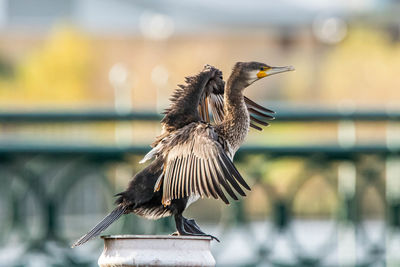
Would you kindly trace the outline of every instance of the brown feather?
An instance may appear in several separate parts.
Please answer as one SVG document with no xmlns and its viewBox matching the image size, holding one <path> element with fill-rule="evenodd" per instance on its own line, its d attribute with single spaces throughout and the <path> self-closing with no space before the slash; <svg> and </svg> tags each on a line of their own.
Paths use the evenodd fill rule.
<svg viewBox="0 0 400 267">
<path fill-rule="evenodd" d="M 248 111 L 253 114 L 257 115 L 270 120 L 274 120 L 275 119 L 274 117 L 267 114 L 261 112 L 253 108 L 248 108 Z"/>
<path fill-rule="evenodd" d="M 260 131 L 264 130 L 262 128 L 252 123 L 250 123 L 250 127 L 254 128 L 255 129 Z"/>
<path fill-rule="evenodd" d="M 274 114 L 275 113 L 274 111 L 264 107 L 258 104 L 245 96 L 244 95 L 244 100 L 247 105 L 250 105 L 256 108 L 264 111 L 267 112 Z"/>
<path fill-rule="evenodd" d="M 251 115 L 250 116 L 251 121 L 253 121 L 260 124 L 264 126 L 268 126 L 270 124 L 268 123 L 258 119 L 255 117 Z"/>
</svg>

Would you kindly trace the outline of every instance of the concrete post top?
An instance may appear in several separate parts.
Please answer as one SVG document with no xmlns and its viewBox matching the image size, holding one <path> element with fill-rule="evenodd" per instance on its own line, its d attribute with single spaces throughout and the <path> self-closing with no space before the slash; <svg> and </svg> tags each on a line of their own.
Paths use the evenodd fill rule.
<svg viewBox="0 0 400 267">
<path fill-rule="evenodd" d="M 210 250 L 210 243 L 212 239 L 210 237 L 196 236 L 180 236 L 158 235 L 110 235 L 101 237 L 104 241 L 104 250 L 98 261 L 99 266 L 104 267 L 127 266 L 215 266 L 215 261 Z"/>
<path fill-rule="evenodd" d="M 207 240 L 211 241 L 212 239 L 211 237 L 205 236 L 181 236 L 163 235 L 104 235 L 100 237 L 105 240 L 114 239 L 156 239 L 160 240 L 169 239 L 175 240 L 173 239 L 192 240 Z"/>
</svg>

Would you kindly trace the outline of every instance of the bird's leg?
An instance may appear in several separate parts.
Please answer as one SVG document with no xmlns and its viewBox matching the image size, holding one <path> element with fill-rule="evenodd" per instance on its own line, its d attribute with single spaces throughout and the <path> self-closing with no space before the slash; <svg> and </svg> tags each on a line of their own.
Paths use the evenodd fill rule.
<svg viewBox="0 0 400 267">
<path fill-rule="evenodd" d="M 191 234 L 187 232 L 184 226 L 184 222 L 185 218 L 181 215 L 183 214 L 175 214 L 174 218 L 175 220 L 176 228 L 179 235 L 189 235 Z"/>
<path fill-rule="evenodd" d="M 179 235 L 194 236 L 206 236 L 216 240 L 216 241 L 220 242 L 217 238 L 211 235 L 203 233 L 201 230 L 194 221 L 193 219 L 189 220 L 183 217 L 182 214 L 177 214 L 174 216 L 177 230 Z"/>
</svg>

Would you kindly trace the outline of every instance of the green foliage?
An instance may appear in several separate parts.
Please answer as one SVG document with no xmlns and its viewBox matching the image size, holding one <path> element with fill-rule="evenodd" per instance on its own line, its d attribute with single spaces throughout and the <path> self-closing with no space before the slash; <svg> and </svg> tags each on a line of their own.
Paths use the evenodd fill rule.
<svg viewBox="0 0 400 267">
<path fill-rule="evenodd" d="M 92 58 L 91 54 L 90 43 L 84 36 L 72 28 L 64 26 L 55 28 L 44 42 L 42 46 L 32 51 L 19 62 L 15 65 L 15 74 L 12 80 L 0 77 L 0 102 L 22 102 L 29 105 L 46 104 L 50 105 L 69 104 L 84 101 L 88 96 L 87 92 L 88 88 L 90 63 Z"/>
</svg>

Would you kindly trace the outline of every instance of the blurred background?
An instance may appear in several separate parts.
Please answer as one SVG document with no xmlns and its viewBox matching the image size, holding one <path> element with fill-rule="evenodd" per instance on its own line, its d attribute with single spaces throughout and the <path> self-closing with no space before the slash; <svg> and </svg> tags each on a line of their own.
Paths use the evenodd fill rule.
<svg viewBox="0 0 400 267">
<path fill-rule="evenodd" d="M 95 266 L 102 249 L 102 240 L 98 239 L 72 250 L 69 244 L 88 230 L 113 208 L 113 195 L 124 188 L 133 174 L 144 167 L 137 164 L 160 131 L 160 114 L 168 105 L 169 96 L 185 76 L 196 74 L 207 63 L 222 69 L 226 81 L 235 62 L 256 60 L 273 66 L 294 65 L 297 71 L 266 78 L 249 87 L 245 95 L 277 112 L 276 120 L 261 133 L 251 130 L 246 142 L 235 158 L 236 165 L 253 189 L 249 196 L 228 206 L 213 200 L 197 201 L 184 215 L 195 218 L 205 231 L 219 237 L 222 242 L 212 244 L 213 253 L 219 266 L 400 266 L 400 80 L 400 1 L 396 0 L 265 0 L 229 1 L 193 0 L 189 1 L 121 0 L 0 0 L 0 266 Z M 107 229 L 106 234 L 169 234 L 175 230 L 171 217 L 154 223 L 129 214 Z"/>
</svg>

